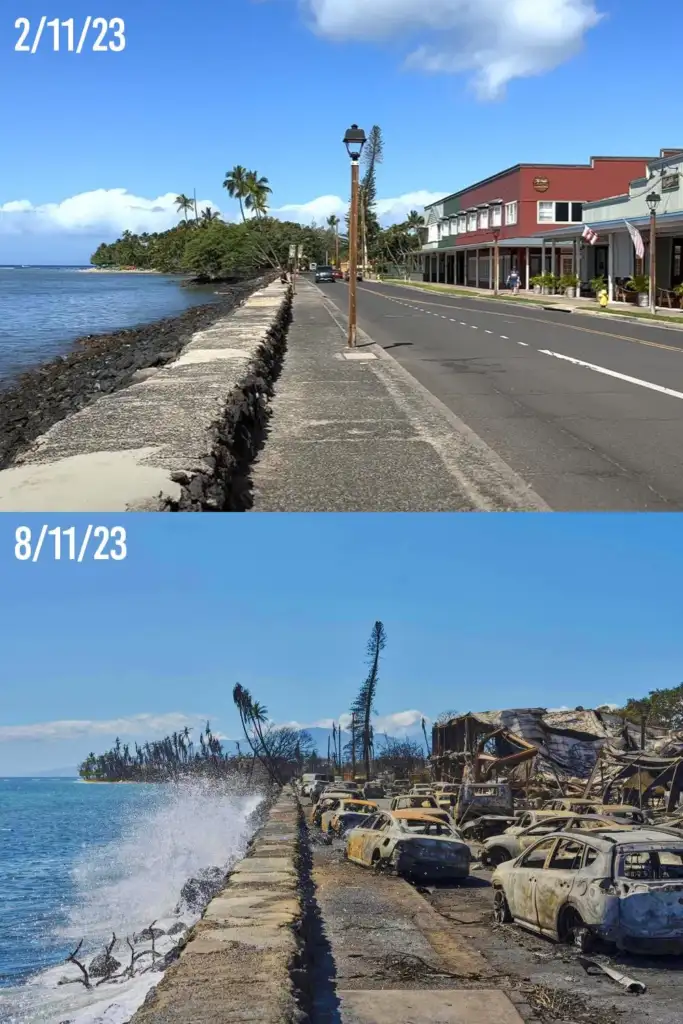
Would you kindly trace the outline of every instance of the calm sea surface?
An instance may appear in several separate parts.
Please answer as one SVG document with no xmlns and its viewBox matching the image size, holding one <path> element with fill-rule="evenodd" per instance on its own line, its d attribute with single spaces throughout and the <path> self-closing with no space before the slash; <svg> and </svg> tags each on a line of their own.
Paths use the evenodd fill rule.
<svg viewBox="0 0 683 1024">
<path fill-rule="evenodd" d="M 72 779 L 0 779 L 0 1022 L 10 1024 L 51 1024 L 68 1019 L 76 1024 L 115 1023 L 126 1020 L 156 978 L 148 974 L 130 983 L 101 986 L 89 994 L 80 984 L 58 986 L 58 980 L 78 972 L 62 962 L 82 937 L 84 960 L 100 951 L 114 930 L 120 940 L 115 952 L 125 963 L 125 938 L 154 921 L 173 920 L 183 883 L 203 868 L 228 865 L 243 852 L 248 838 L 247 814 L 258 804 L 258 797 L 236 797 L 200 785 L 179 787 L 115 784 L 88 784 Z"/>
<path fill-rule="evenodd" d="M 75 339 L 84 335 L 118 330 L 180 313 L 188 308 L 215 300 L 216 296 L 211 289 L 182 288 L 180 278 L 153 274 L 89 273 L 77 268 L 41 267 L 12 268 L 0 267 L 0 384 L 21 371 L 67 352 Z"/>
</svg>

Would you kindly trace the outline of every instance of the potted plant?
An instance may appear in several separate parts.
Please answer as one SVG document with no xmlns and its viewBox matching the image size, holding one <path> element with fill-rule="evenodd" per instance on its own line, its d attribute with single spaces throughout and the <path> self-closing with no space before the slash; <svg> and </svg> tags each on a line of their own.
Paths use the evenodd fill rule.
<svg viewBox="0 0 683 1024">
<path fill-rule="evenodd" d="M 601 275 L 591 279 L 590 284 L 592 291 L 597 297 L 601 291 L 607 287 L 605 277 Z"/>
<path fill-rule="evenodd" d="M 545 275 L 539 274 L 530 278 L 530 283 L 532 287 L 534 294 L 541 294 L 543 284 L 544 276 Z"/>
<path fill-rule="evenodd" d="M 625 287 L 630 291 L 635 292 L 637 297 L 637 305 L 640 307 L 648 307 L 649 303 L 649 280 L 648 276 L 641 274 L 636 274 L 628 281 Z"/>
<path fill-rule="evenodd" d="M 567 298 L 575 298 L 579 282 L 579 278 L 577 274 L 573 273 L 569 273 L 567 274 L 563 274 L 559 282 L 559 286 Z"/>
</svg>

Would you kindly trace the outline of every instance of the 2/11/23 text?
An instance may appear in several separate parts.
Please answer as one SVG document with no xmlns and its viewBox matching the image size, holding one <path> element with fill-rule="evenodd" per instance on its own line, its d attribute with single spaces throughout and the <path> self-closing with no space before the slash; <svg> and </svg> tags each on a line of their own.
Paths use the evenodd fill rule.
<svg viewBox="0 0 683 1024">
<path fill-rule="evenodd" d="M 62 21 L 58 18 L 48 19 L 47 15 L 33 21 L 22 16 L 15 21 L 15 29 L 20 33 L 14 49 L 18 52 L 36 54 L 40 48 L 80 54 L 85 51 L 102 52 L 121 52 L 127 47 L 125 23 L 121 17 L 108 19 L 89 15 L 78 25 L 73 17 Z"/>
</svg>

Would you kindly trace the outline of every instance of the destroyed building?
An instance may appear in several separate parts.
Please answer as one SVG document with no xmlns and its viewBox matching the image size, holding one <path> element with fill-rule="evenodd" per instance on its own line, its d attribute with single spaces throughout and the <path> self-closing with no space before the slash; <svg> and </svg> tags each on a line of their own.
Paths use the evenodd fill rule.
<svg viewBox="0 0 683 1024">
<path fill-rule="evenodd" d="M 515 787 L 526 792 L 558 790 L 569 795 L 575 793 L 595 797 L 606 795 L 614 799 L 634 790 L 640 803 L 659 797 L 670 807 L 678 805 L 683 782 L 683 734 L 629 721 L 609 708 L 549 710 L 544 708 L 527 708 L 465 713 L 433 726 L 431 762 L 438 779 L 480 781 L 508 778 Z"/>
</svg>

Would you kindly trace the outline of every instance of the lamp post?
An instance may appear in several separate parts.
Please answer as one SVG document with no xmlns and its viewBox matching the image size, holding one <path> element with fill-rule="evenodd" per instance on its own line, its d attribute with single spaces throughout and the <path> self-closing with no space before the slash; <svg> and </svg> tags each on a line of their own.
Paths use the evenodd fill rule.
<svg viewBox="0 0 683 1024">
<path fill-rule="evenodd" d="M 349 311 L 348 334 L 348 348 L 356 347 L 357 323 L 357 307 L 356 303 L 357 293 L 358 236 L 359 192 L 359 162 L 366 139 L 364 131 L 354 124 L 346 131 L 344 142 L 351 161 L 351 204 L 349 230 Z"/>
<path fill-rule="evenodd" d="M 494 296 L 498 296 L 499 292 L 499 245 L 500 229 L 496 227 L 493 229 L 494 245 L 494 265 L 493 269 L 494 281 Z"/>
<path fill-rule="evenodd" d="M 650 310 L 652 314 L 656 315 L 656 213 L 661 197 L 658 193 L 652 192 L 645 198 L 650 211 Z"/>
</svg>

